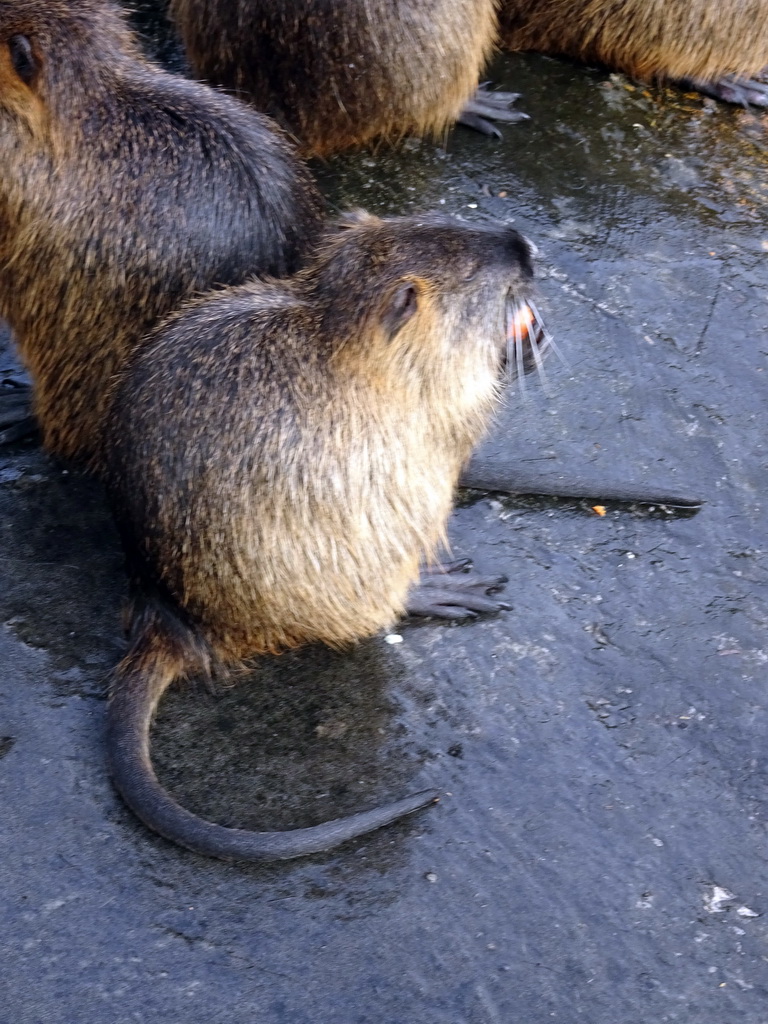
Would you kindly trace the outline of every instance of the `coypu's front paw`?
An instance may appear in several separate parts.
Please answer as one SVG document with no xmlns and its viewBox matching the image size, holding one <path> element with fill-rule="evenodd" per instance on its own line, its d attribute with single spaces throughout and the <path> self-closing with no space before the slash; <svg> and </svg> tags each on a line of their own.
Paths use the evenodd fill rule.
<svg viewBox="0 0 768 1024">
<path fill-rule="evenodd" d="M 471 564 L 468 558 L 449 563 L 430 567 L 422 572 L 419 583 L 414 586 L 409 594 L 406 607 L 408 615 L 437 617 L 450 620 L 458 620 L 477 617 L 479 613 L 494 613 L 511 608 L 507 603 L 496 600 L 492 593 L 502 588 L 507 581 L 507 576 L 485 577 L 475 573 L 463 571 Z"/>
</svg>

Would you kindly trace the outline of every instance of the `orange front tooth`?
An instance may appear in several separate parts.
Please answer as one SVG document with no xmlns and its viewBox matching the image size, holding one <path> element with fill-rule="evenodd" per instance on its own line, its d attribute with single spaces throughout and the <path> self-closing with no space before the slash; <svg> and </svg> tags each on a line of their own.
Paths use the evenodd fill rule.
<svg viewBox="0 0 768 1024">
<path fill-rule="evenodd" d="M 526 304 L 517 308 L 514 315 L 511 319 L 508 332 L 508 337 L 517 336 L 523 338 L 527 338 L 535 322 L 535 317 L 529 306 Z"/>
</svg>

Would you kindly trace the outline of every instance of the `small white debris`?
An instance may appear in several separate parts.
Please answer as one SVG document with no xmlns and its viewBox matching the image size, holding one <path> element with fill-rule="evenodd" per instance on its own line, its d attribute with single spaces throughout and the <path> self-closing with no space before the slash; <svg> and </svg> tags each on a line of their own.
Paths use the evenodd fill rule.
<svg viewBox="0 0 768 1024">
<path fill-rule="evenodd" d="M 438 879 L 437 874 L 433 872 L 429 872 L 425 874 L 425 878 L 428 882 L 432 883 L 436 883 Z"/>
<path fill-rule="evenodd" d="M 708 899 L 705 898 L 705 904 L 709 913 L 724 913 L 728 908 L 723 905 L 735 899 L 735 895 L 730 892 L 726 889 L 718 886 L 713 886 L 712 896 Z"/>
<path fill-rule="evenodd" d="M 760 916 L 760 914 L 756 912 L 745 906 L 741 906 L 736 909 L 736 912 L 739 916 L 749 918 L 756 918 Z"/>
<path fill-rule="evenodd" d="M 385 642 L 391 645 L 395 645 L 403 642 L 403 637 L 398 634 L 387 634 L 384 638 Z"/>
</svg>

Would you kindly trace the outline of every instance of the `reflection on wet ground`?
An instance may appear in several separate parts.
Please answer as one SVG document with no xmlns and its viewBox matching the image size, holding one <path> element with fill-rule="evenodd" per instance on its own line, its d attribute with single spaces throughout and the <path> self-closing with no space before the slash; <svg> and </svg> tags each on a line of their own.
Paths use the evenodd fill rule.
<svg viewBox="0 0 768 1024">
<path fill-rule="evenodd" d="M 766 631 L 765 389 L 768 307 L 766 118 L 539 57 L 500 58 L 493 75 L 502 87 L 521 89 L 531 122 L 505 130 L 501 143 L 457 131 L 444 142 L 339 157 L 316 169 L 332 205 L 390 213 L 437 208 L 472 219 L 512 221 L 539 245 L 541 302 L 567 362 L 549 361 L 550 395 L 513 389 L 478 459 L 510 476 L 547 480 L 565 472 L 585 481 L 595 500 L 517 499 L 463 492 L 451 524 L 451 545 L 484 572 L 506 572 L 511 612 L 463 626 L 403 623 L 394 643 L 378 637 L 345 656 L 315 649 L 261 662 L 241 685 L 213 696 L 191 686 L 166 700 L 153 739 L 161 777 L 191 808 L 222 821 L 266 828 L 305 824 L 429 785 L 445 793 L 439 806 L 335 853 L 291 864 L 247 868 L 199 859 L 147 833 L 117 801 L 105 773 L 102 733 L 106 678 L 122 647 L 118 612 L 124 587 L 119 548 L 100 489 L 47 458 L 30 442 L 0 454 L 2 714 L 1 727 L 3 961 L 13 1022 L 128 1021 L 409 1024 L 692 1021 L 762 1020 L 766 995 Z M 707 502 L 696 516 L 617 504 L 594 510 L 611 481 L 692 489 Z"/>
</svg>

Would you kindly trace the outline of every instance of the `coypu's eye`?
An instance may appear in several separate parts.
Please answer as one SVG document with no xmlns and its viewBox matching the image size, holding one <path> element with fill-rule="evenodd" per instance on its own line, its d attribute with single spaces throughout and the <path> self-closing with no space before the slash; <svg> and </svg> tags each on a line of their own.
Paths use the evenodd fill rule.
<svg viewBox="0 0 768 1024">
<path fill-rule="evenodd" d="M 416 286 L 411 283 L 404 283 L 393 294 L 384 315 L 384 323 L 389 332 L 390 336 L 394 335 L 417 310 L 418 306 L 418 292 Z"/>
<path fill-rule="evenodd" d="M 38 63 L 35 58 L 30 40 L 24 35 L 18 34 L 11 37 L 7 43 L 12 64 L 19 78 L 29 86 L 33 83 L 39 69 Z"/>
</svg>

